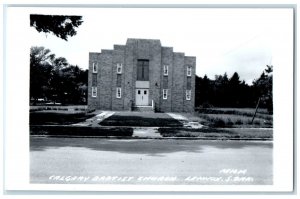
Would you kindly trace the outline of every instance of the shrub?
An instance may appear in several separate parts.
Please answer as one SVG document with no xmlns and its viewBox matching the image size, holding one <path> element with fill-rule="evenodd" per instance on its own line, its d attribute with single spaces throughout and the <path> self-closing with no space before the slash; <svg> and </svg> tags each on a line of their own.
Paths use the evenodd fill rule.
<svg viewBox="0 0 300 199">
<path fill-rule="evenodd" d="M 253 123 L 251 122 L 253 121 L 249 120 L 248 119 L 247 124 L 251 125 Z"/>
<path fill-rule="evenodd" d="M 30 135 L 38 135 L 59 136 L 86 136 L 84 137 L 91 136 L 99 136 L 103 137 L 114 136 L 132 136 L 133 132 L 133 128 L 127 127 L 129 128 L 123 128 L 125 127 L 119 128 L 113 128 L 107 127 L 109 128 L 101 127 L 102 128 L 96 127 L 88 127 L 68 126 L 31 126 L 30 129 Z"/>
<path fill-rule="evenodd" d="M 241 119 L 237 119 L 235 123 L 237 125 L 242 125 L 243 123 Z"/>
<path fill-rule="evenodd" d="M 95 115 L 93 114 L 79 113 L 73 114 L 75 113 L 57 113 L 49 112 L 51 113 L 45 112 L 30 112 L 30 116 L 29 119 L 30 125 L 67 125 L 82 122 L 89 118 L 93 117 Z"/>
<path fill-rule="evenodd" d="M 260 121 L 259 120 L 255 120 L 254 123 L 256 125 L 260 125 Z"/>
<path fill-rule="evenodd" d="M 227 118 L 227 123 L 225 123 L 229 126 L 232 126 L 233 124 L 232 120 L 229 118 Z"/>
<path fill-rule="evenodd" d="M 214 127 L 225 127 L 225 123 L 223 119 L 219 118 L 212 118 L 211 120 L 213 128 Z"/>
<path fill-rule="evenodd" d="M 202 108 L 213 108 L 213 105 L 207 102 L 205 102 L 202 104 Z"/>
<path fill-rule="evenodd" d="M 89 109 L 88 108 L 87 113 L 91 113 L 95 111 L 95 109 Z"/>
<path fill-rule="evenodd" d="M 268 120 L 264 120 L 264 124 L 267 125 L 272 126 L 273 125 L 272 121 Z"/>
</svg>

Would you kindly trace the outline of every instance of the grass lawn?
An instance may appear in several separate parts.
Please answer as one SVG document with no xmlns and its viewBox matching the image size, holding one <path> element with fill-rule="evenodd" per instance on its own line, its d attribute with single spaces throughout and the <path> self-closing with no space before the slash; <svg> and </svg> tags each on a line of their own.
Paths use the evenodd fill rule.
<svg viewBox="0 0 300 199">
<path fill-rule="evenodd" d="M 233 111 L 241 113 L 246 113 L 253 114 L 255 110 L 254 108 L 207 108 L 207 110 L 222 111 L 226 112 L 227 111 Z M 259 108 L 258 107 L 257 113 L 268 114 L 268 113 L 267 109 Z"/>
<path fill-rule="evenodd" d="M 203 114 L 223 114 L 238 115 L 250 117 L 251 117 L 251 119 L 255 112 L 255 109 L 253 108 L 201 108 L 203 109 L 198 109 L 197 112 Z M 269 114 L 268 113 L 267 109 L 258 109 L 256 114 L 256 118 L 259 118 L 267 120 L 271 120 L 273 119 L 273 115 Z"/>
<path fill-rule="evenodd" d="M 255 128 L 272 128 L 273 126 L 273 116 L 268 114 L 267 111 L 263 109 L 259 109 L 253 122 L 254 123 L 251 123 L 253 115 L 255 111 L 255 109 L 247 108 L 244 109 L 240 108 L 210 108 L 208 109 L 202 109 L 195 113 L 200 119 L 201 117 L 201 123 L 207 126 L 212 127 L 217 127 L 222 128 L 226 127 L 231 128 L 250 128 L 248 127 Z"/>
<path fill-rule="evenodd" d="M 132 112 L 127 112 L 129 113 L 124 112 L 120 112 L 115 114 L 108 118 L 107 118 L 99 123 L 100 125 L 105 126 L 128 126 L 157 127 L 179 127 L 183 126 L 182 123 L 177 120 L 174 119 L 166 114 L 162 113 L 152 113 Z"/>
<path fill-rule="evenodd" d="M 30 125 L 67 125 L 85 121 L 85 120 L 94 116 L 96 114 L 91 113 L 77 112 L 79 113 L 70 112 L 72 113 L 66 112 L 52 112 L 42 111 L 40 112 L 30 112 L 30 117 L 29 121 Z"/>
</svg>

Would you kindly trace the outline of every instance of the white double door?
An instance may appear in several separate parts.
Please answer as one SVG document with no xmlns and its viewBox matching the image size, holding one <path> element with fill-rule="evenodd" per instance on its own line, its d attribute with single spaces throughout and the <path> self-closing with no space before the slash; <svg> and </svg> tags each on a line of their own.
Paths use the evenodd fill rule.
<svg viewBox="0 0 300 199">
<path fill-rule="evenodd" d="M 139 88 L 137 89 L 136 90 L 136 106 L 148 106 L 149 104 L 149 89 L 143 89 Z"/>
</svg>

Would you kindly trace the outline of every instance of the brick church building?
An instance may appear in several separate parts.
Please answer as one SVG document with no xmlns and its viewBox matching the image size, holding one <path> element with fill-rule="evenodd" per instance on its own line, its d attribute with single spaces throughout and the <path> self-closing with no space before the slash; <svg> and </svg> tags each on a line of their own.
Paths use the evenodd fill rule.
<svg viewBox="0 0 300 199">
<path fill-rule="evenodd" d="M 88 97 L 88 105 L 89 109 L 113 110 L 153 110 L 161 112 L 190 112 L 194 111 L 196 57 L 186 56 L 184 53 L 174 52 L 172 47 L 162 47 L 160 40 L 146 39 L 128 39 L 125 45 L 114 45 L 113 50 L 101 50 L 101 53 L 95 52 L 89 53 Z"/>
</svg>

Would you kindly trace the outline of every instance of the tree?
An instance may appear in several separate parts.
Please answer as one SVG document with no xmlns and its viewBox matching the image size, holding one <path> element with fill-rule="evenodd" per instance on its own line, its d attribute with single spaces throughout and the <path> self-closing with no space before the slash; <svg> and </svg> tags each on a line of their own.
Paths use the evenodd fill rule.
<svg viewBox="0 0 300 199">
<path fill-rule="evenodd" d="M 230 79 L 229 82 L 231 85 L 239 85 L 241 83 L 240 78 L 237 72 L 235 72 Z"/>
<path fill-rule="evenodd" d="M 66 59 L 66 58 L 62 57 L 60 57 L 56 58 L 54 61 L 53 59 L 54 69 L 58 71 L 64 68 L 68 67 L 69 64 L 68 63 Z"/>
<path fill-rule="evenodd" d="M 56 36 L 67 41 L 69 36 L 71 37 L 77 34 L 77 31 L 74 29 L 78 27 L 82 24 L 82 16 L 77 16 L 57 15 L 43 15 L 34 14 L 30 15 L 30 26 L 35 28 L 38 32 L 51 33 L 52 33 Z"/>
<path fill-rule="evenodd" d="M 241 101 L 240 96 L 241 98 L 241 83 L 240 78 L 237 72 L 234 72 L 234 73 L 231 77 L 228 82 L 228 85 L 226 90 L 226 94 L 228 101 L 228 102 L 227 106 L 232 107 L 240 107 L 241 105 Z"/>
<path fill-rule="evenodd" d="M 244 80 L 240 80 L 238 73 L 236 71 L 229 79 L 226 72 L 222 75 L 215 75 L 215 79 L 211 80 L 205 75 L 203 78 L 196 76 L 195 97 L 195 106 L 198 107 L 207 108 L 215 106 L 216 107 L 252 107 L 256 105 L 257 99 L 254 94 L 253 87 L 246 84 Z"/>
<path fill-rule="evenodd" d="M 88 71 L 80 69 L 78 66 L 73 66 L 69 64 L 67 60 L 63 57 L 55 58 L 55 54 L 52 54 L 50 50 L 43 47 L 31 47 L 30 54 L 30 99 L 36 102 L 38 98 L 42 98 L 52 102 L 59 102 L 63 104 L 85 104 L 86 100 L 88 77 Z"/>
<path fill-rule="evenodd" d="M 53 92 L 55 94 L 56 98 L 60 103 L 65 104 L 80 104 L 86 102 L 87 84 L 88 73 L 80 69 L 78 66 L 68 65 L 68 67 L 60 68 L 56 73 L 55 78 L 52 84 Z"/>
<path fill-rule="evenodd" d="M 221 75 L 217 75 L 215 76 L 214 89 L 215 94 L 214 101 L 215 101 L 214 104 L 220 107 L 228 106 L 229 102 L 229 97 L 227 93 L 228 91 L 228 84 L 229 82 L 227 73 L 225 72 L 223 76 Z M 220 100 L 221 99 L 223 100 Z"/>
<path fill-rule="evenodd" d="M 198 107 L 208 108 L 212 106 L 213 100 L 212 102 L 213 96 L 213 91 L 211 81 L 207 76 L 206 74 L 203 78 L 196 76 L 195 95 L 195 106 Z"/>
<path fill-rule="evenodd" d="M 259 79 L 255 80 L 254 79 L 253 86 L 258 96 L 261 100 L 263 106 L 267 108 L 269 113 L 273 113 L 273 66 L 271 65 L 267 65 L 267 67 L 262 73 Z"/>
<path fill-rule="evenodd" d="M 48 98 L 46 90 L 49 89 L 53 66 L 52 65 L 54 58 L 55 60 L 55 55 L 51 53 L 52 52 L 48 49 L 43 48 L 45 47 L 31 47 L 30 52 L 30 98 L 36 102 L 38 98 Z"/>
</svg>

